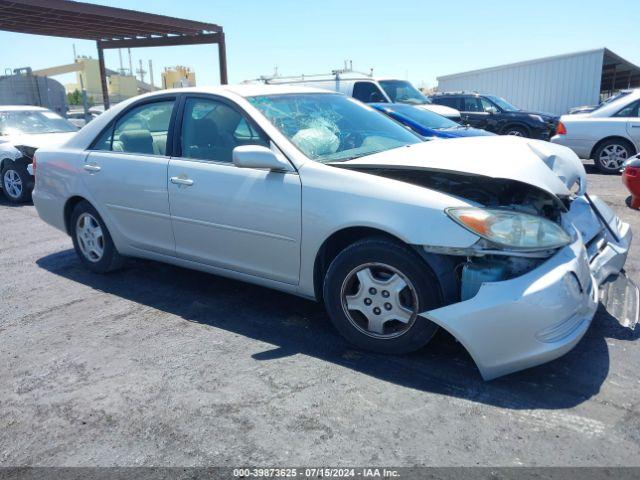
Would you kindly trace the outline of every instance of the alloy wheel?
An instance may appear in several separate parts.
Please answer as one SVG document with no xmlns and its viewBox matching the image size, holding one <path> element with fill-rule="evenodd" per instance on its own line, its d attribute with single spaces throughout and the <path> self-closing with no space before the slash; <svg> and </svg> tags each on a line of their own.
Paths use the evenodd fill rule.
<svg viewBox="0 0 640 480">
<path fill-rule="evenodd" d="M 18 174 L 15 170 L 10 169 L 5 171 L 3 178 L 3 185 L 5 193 L 11 197 L 15 199 L 19 198 L 22 194 L 23 188 L 22 180 Z"/>
<path fill-rule="evenodd" d="M 104 255 L 105 243 L 105 238 L 101 226 L 91 214 L 85 212 L 80 215 L 76 223 L 76 237 L 81 251 L 87 260 L 95 263 L 100 261 Z"/>
<path fill-rule="evenodd" d="M 525 136 L 523 132 L 519 130 L 515 129 L 511 130 L 506 131 L 506 135 L 516 136 L 520 137 L 524 137 Z"/>
<path fill-rule="evenodd" d="M 599 158 L 600 164 L 605 168 L 613 170 L 622 168 L 623 163 L 628 157 L 628 151 L 625 146 L 618 144 L 611 144 L 602 149 Z"/>
<path fill-rule="evenodd" d="M 374 338 L 387 339 L 398 337 L 411 328 L 417 318 L 418 300 L 416 290 L 411 281 L 399 270 L 389 265 L 380 263 L 368 263 L 355 268 L 346 276 L 341 288 L 341 299 L 343 311 L 352 325 L 361 332 Z"/>
</svg>

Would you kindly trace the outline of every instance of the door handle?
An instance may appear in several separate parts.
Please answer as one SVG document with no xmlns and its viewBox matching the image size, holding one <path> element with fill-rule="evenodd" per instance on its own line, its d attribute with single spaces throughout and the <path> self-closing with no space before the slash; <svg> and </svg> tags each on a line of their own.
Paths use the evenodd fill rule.
<svg viewBox="0 0 640 480">
<path fill-rule="evenodd" d="M 191 186 L 195 183 L 192 179 L 177 177 L 171 177 L 170 179 L 171 183 L 177 184 L 178 185 Z"/>
<path fill-rule="evenodd" d="M 86 164 L 82 167 L 87 171 L 92 172 L 99 172 L 101 169 L 101 167 L 97 165 L 93 164 Z"/>
</svg>

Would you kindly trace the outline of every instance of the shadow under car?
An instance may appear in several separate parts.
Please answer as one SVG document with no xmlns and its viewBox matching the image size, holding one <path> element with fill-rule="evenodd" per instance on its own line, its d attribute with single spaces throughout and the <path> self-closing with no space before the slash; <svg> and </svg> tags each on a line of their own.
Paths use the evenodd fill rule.
<svg viewBox="0 0 640 480">
<path fill-rule="evenodd" d="M 603 309 L 599 310 L 588 332 L 575 349 L 555 361 L 484 383 L 467 351 L 442 329 L 426 347 L 409 355 L 397 356 L 375 354 L 355 350 L 334 330 L 320 304 L 269 289 L 191 270 L 151 261 L 130 259 L 124 269 L 107 275 L 94 274 L 83 268 L 72 249 L 41 257 L 36 263 L 43 269 L 82 285 L 178 316 L 188 321 L 229 331 L 253 339 L 272 344 L 274 348 L 252 355 L 256 361 L 268 362 L 273 359 L 298 354 L 312 356 L 403 387 L 457 397 L 509 409 L 561 409 L 575 406 L 597 394 L 609 371 L 609 354 L 606 338 L 636 341 L 640 332 L 624 328 Z"/>
</svg>

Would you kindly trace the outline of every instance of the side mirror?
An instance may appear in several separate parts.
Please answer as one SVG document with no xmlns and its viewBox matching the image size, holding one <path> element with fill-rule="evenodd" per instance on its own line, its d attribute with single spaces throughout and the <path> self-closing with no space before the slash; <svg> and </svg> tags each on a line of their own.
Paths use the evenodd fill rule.
<svg viewBox="0 0 640 480">
<path fill-rule="evenodd" d="M 278 156 L 268 148 L 260 145 L 246 145 L 233 148 L 232 156 L 234 165 L 239 168 L 246 168 L 267 169 L 277 171 L 292 171 L 291 165 L 287 162 L 278 158 Z"/>
</svg>

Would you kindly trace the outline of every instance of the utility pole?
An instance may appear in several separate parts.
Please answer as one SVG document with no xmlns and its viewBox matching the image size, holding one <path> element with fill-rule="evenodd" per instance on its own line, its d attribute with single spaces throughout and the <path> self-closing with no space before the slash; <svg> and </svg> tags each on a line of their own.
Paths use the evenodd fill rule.
<svg viewBox="0 0 640 480">
<path fill-rule="evenodd" d="M 141 58 L 139 61 L 139 68 L 136 72 L 139 76 L 140 77 L 140 81 L 144 83 L 145 74 L 148 73 L 143 69 L 142 60 Z"/>
<path fill-rule="evenodd" d="M 125 71 L 123 67 L 123 62 L 121 49 L 118 49 L 119 61 L 119 74 L 121 75 L 125 75 Z"/>
<path fill-rule="evenodd" d="M 128 48 L 129 66 L 129 75 L 133 76 L 134 74 L 132 64 L 131 48 Z"/>
<path fill-rule="evenodd" d="M 152 61 L 151 59 L 148 61 L 149 65 L 149 78 L 150 76 L 149 82 L 152 88 L 152 91 L 155 90 L 153 72 L 153 68 Z"/>
</svg>

